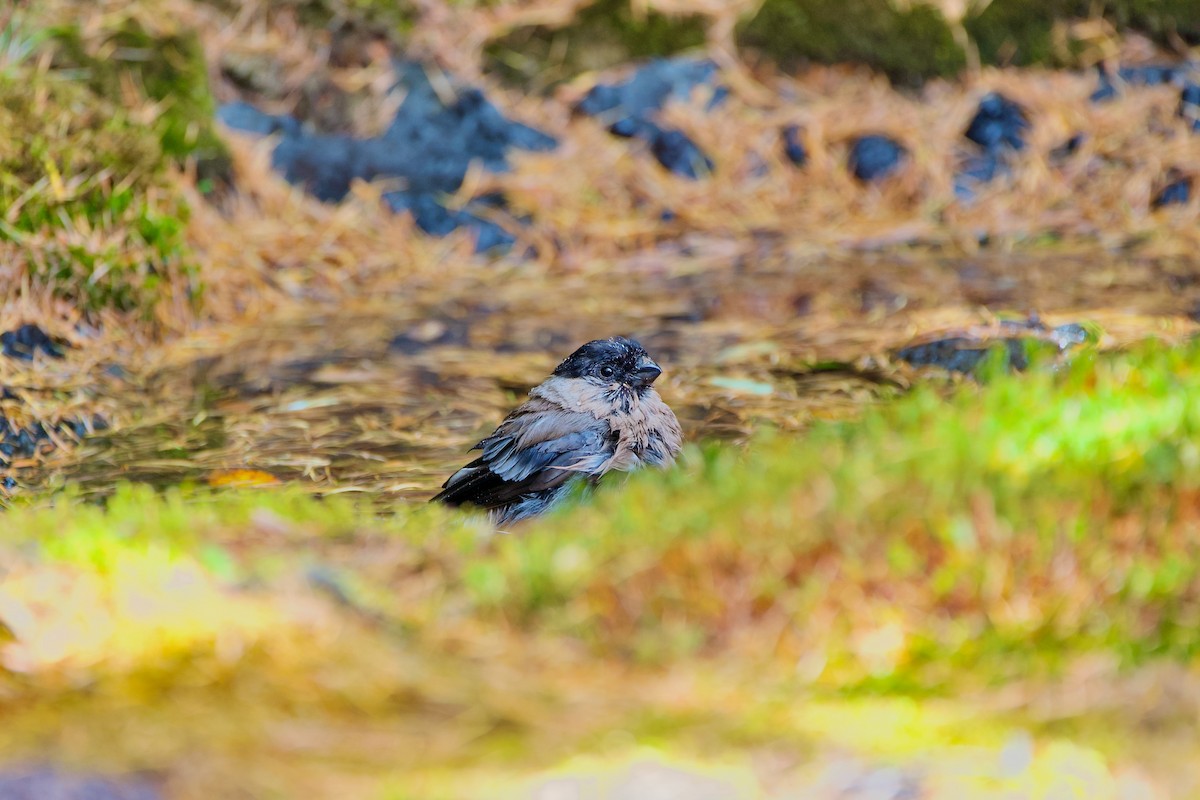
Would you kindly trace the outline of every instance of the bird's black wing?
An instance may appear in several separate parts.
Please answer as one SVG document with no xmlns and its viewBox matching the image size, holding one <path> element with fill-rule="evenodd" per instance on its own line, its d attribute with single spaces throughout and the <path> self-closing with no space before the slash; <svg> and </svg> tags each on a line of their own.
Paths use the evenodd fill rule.
<svg viewBox="0 0 1200 800">
<path fill-rule="evenodd" d="M 490 435 L 473 448 L 482 450 L 481 455 L 454 474 L 443 485 L 443 490 L 433 500 L 455 505 L 468 503 L 484 509 L 501 507 L 517 501 L 523 496 L 556 488 L 575 476 L 597 474 L 612 454 L 608 423 L 597 419 L 592 414 L 569 412 L 545 402 L 531 401 L 517 409 Z"/>
</svg>

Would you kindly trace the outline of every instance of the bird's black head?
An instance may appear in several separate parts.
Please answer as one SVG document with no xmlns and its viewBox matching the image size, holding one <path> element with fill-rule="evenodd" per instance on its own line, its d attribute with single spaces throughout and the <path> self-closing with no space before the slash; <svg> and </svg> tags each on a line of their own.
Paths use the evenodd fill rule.
<svg viewBox="0 0 1200 800">
<path fill-rule="evenodd" d="M 634 388 L 648 388 L 662 372 L 661 368 L 653 361 L 642 346 L 636 341 L 622 337 L 613 337 L 608 339 L 591 341 L 583 345 L 557 366 L 553 374 L 558 377 L 581 378 L 600 385 L 622 384 Z"/>
</svg>

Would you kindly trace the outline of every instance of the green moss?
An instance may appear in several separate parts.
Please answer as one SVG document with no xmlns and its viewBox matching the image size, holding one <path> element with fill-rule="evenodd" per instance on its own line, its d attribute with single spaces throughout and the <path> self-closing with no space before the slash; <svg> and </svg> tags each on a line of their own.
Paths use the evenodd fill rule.
<svg viewBox="0 0 1200 800">
<path fill-rule="evenodd" d="M 55 67 L 82 75 L 93 92 L 102 97 L 118 101 L 127 82 L 135 86 L 147 99 L 160 105 L 153 127 L 160 137 L 163 154 L 178 162 L 195 161 L 200 179 L 229 182 L 231 168 L 229 152 L 215 130 L 215 104 L 209 89 L 206 64 L 199 40 L 193 32 L 154 36 L 147 33 L 137 19 L 129 17 L 113 21 L 99 33 L 89 32 L 87 40 L 75 25 L 52 28 L 50 32 L 56 47 Z"/>
<path fill-rule="evenodd" d="M 941 14 L 931 6 L 916 3 L 902 10 L 888 0 L 766 0 L 757 13 L 739 27 L 738 38 L 740 45 L 757 50 L 786 65 L 806 60 L 828 63 L 847 62 L 865 63 L 886 73 L 894 80 L 905 83 L 915 83 L 930 77 L 954 75 L 966 65 L 965 56 Z"/>
<path fill-rule="evenodd" d="M 485 51 L 488 69 L 509 81 L 524 83 L 564 80 L 585 71 L 609 68 L 633 59 L 669 55 L 704 45 L 708 23 L 700 16 L 669 16 L 652 11 L 642 15 L 635 15 L 628 0 L 598 0 L 582 10 L 568 26 L 554 29 L 541 26 L 521 28 L 490 44 Z"/>
<path fill-rule="evenodd" d="M 9 213 L 0 226 L 0 237 L 26 246 L 34 255 L 28 260 L 32 281 L 52 288 L 85 310 L 109 307 L 152 314 L 164 281 L 185 271 L 183 228 L 187 209 L 167 186 L 162 137 L 135 121 L 122 107 L 89 91 L 88 86 L 55 73 L 21 67 L 0 76 L 0 203 Z"/>
<path fill-rule="evenodd" d="M 1077 0 L 995 0 L 982 7 L 980 13 L 967 16 L 963 25 L 977 46 L 983 63 L 1028 65 L 1032 64 L 1069 65 L 1074 64 L 1076 54 L 1070 41 L 1056 42 L 1055 26 L 1073 19 L 1085 19 L 1099 12 L 1114 23 L 1119 30 L 1136 30 L 1147 34 L 1162 44 L 1170 45 L 1176 35 L 1193 42 L 1200 40 L 1200 6 L 1190 0 L 1111 0 L 1098 4 Z"/>
<path fill-rule="evenodd" d="M 1108 0 L 1105 4 L 1105 14 L 1122 27 L 1131 27 L 1150 34 L 1159 41 L 1170 44 L 1172 36 L 1177 35 L 1192 44 L 1200 43 L 1200 5 L 1192 0 Z"/>
<path fill-rule="evenodd" d="M 978 15 L 969 16 L 963 24 L 978 49 L 983 62 L 989 64 L 1060 64 L 1066 61 L 1066 54 L 1056 50 L 1053 33 L 1056 21 L 1069 18 L 1074 15 L 1075 0 L 998 0 L 987 5 Z"/>
<path fill-rule="evenodd" d="M 965 58 L 941 15 L 933 6 L 916 3 L 903 7 L 889 0 L 767 0 L 755 16 L 740 26 L 739 41 L 785 64 L 803 60 L 865 63 L 885 72 L 895 80 L 909 84 L 932 76 L 953 76 L 965 66 Z M 1072 65 L 1077 55 L 1073 42 L 1056 35 L 1055 26 L 1101 12 L 1121 29 L 1139 30 L 1168 45 L 1175 34 L 1189 41 L 1200 41 L 1200 6 L 1190 0 L 1114 0 L 1098 5 L 1081 0 L 995 0 L 982 4 L 971 4 L 963 25 L 985 64 Z"/>
</svg>

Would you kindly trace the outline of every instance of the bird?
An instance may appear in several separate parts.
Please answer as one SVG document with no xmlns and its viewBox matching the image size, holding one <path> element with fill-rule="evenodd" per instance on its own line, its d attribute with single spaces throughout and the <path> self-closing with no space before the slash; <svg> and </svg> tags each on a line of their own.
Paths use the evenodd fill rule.
<svg viewBox="0 0 1200 800">
<path fill-rule="evenodd" d="M 432 501 L 454 506 L 471 505 L 488 511 L 493 523 L 502 527 L 540 514 L 564 499 L 579 483 L 594 484 L 609 471 L 631 471 L 643 466 L 670 467 L 682 450 L 683 436 L 677 417 L 652 386 L 663 371 L 636 340 L 618 336 L 586 342 L 556 366 L 550 377 L 530 391 L 528 400 L 512 411 L 492 433 L 470 448 L 482 453 L 449 477 Z"/>
</svg>

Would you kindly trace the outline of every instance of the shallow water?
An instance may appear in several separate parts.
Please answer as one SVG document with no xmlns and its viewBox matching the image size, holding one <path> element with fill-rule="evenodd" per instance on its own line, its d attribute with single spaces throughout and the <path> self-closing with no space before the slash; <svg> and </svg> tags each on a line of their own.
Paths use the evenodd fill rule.
<svg viewBox="0 0 1200 800">
<path fill-rule="evenodd" d="M 689 440 L 743 439 L 759 426 L 801 429 L 815 419 L 844 417 L 909 387 L 914 380 L 946 380 L 895 361 L 887 353 L 907 343 L 941 335 L 995 336 L 998 318 L 1037 315 L 1049 325 L 1081 321 L 1099 326 L 1102 349 L 1150 336 L 1181 340 L 1198 327 L 1189 316 L 1200 300 L 1196 269 L 1185 264 L 1123 260 L 1093 253 L 951 257 L 928 253 L 886 258 L 868 254 L 837 260 L 796 260 L 762 245 L 756 255 L 744 243 L 694 242 L 654 260 L 643 254 L 604 273 L 540 274 L 496 270 L 341 305 L 307 303 L 252 326 L 217 328 L 147 356 L 145 364 L 126 366 L 133 378 L 112 390 L 125 418 L 75 451 L 54 456 L 45 472 L 26 473 L 27 484 L 77 485 L 85 495 L 105 495 L 118 481 L 179 482 L 291 481 L 317 492 L 363 492 L 381 501 L 424 498 L 556 362 L 585 340 L 619 333 L 637 336 L 666 368 L 659 390 L 678 413 Z"/>
</svg>

